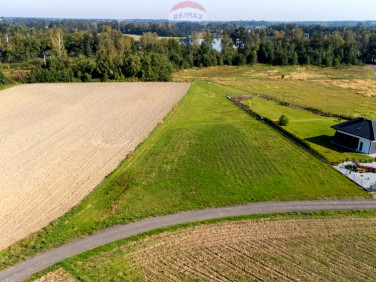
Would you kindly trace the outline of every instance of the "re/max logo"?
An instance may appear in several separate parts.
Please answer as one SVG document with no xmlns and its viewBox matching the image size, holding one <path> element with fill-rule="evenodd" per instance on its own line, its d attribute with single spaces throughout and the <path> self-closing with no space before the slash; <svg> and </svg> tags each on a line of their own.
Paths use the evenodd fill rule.
<svg viewBox="0 0 376 282">
<path fill-rule="evenodd" d="M 182 13 L 177 13 L 173 15 L 174 20 L 183 20 L 188 19 L 199 20 L 203 20 L 203 14 L 196 13 L 190 12 L 184 12 L 186 13 L 180 12 Z"/>
</svg>

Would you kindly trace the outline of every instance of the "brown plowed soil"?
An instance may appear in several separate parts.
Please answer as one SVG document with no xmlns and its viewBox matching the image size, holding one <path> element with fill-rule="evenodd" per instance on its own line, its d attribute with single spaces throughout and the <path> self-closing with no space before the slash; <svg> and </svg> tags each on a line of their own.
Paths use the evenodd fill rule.
<svg viewBox="0 0 376 282">
<path fill-rule="evenodd" d="M 375 235 L 376 225 L 376 217 L 371 215 L 366 217 L 355 215 L 339 215 L 335 216 L 287 217 L 254 219 L 197 226 L 170 231 L 126 243 L 109 251 L 103 251 L 71 261 L 67 269 L 72 277 L 79 277 L 78 281 L 238 281 L 376 281 L 376 239 Z M 43 276 L 58 278 L 63 274 L 65 278 L 68 273 L 62 273 L 58 270 Z"/>
<path fill-rule="evenodd" d="M 68 211 L 82 200 L 107 175 L 112 172 L 127 155 L 131 151 L 150 134 L 155 127 L 180 100 L 189 88 L 190 84 L 166 83 L 92 83 L 88 84 L 38 84 L 17 86 L 0 92 L 0 212 L 0 250 L 43 227 Z"/>
<path fill-rule="evenodd" d="M 341 218 L 325 218 L 266 220 L 253 220 L 202 226 L 162 234 L 150 237 L 123 247 L 124 259 L 143 274 L 145 280 L 152 281 L 237 281 L 269 280 L 286 281 L 330 281 L 339 280 L 364 281 L 376 280 L 376 255 L 374 251 L 376 247 L 375 235 L 376 227 L 376 218 L 343 217 Z M 112 257 L 111 253 L 103 254 L 94 262 L 99 266 L 101 261 Z"/>
</svg>

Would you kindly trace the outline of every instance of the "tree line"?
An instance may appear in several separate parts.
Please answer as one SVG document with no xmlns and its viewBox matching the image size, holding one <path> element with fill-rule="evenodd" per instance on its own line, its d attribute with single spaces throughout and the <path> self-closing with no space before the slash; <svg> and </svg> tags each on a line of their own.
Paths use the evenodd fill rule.
<svg viewBox="0 0 376 282">
<path fill-rule="evenodd" d="M 335 67 L 342 65 L 358 65 L 376 62 L 376 31 L 371 27 L 360 25 L 349 27 L 298 26 L 294 24 L 284 24 L 260 28 L 235 27 L 231 25 L 222 23 L 214 28 L 214 32 L 206 26 L 189 24 L 194 27 L 189 30 L 190 35 L 181 39 L 160 38 L 157 32 L 151 32 L 141 24 L 129 23 L 140 29 L 139 33 L 143 34 L 138 41 L 124 35 L 122 28 L 102 24 L 99 31 L 95 28 L 85 26 L 84 21 L 81 29 L 54 27 L 37 28 L 19 25 L 0 24 L 0 58 L 2 68 L 18 67 L 32 69 L 27 77 L 14 78 L 31 82 L 84 81 L 99 80 L 103 81 L 114 80 L 169 81 L 174 71 L 191 67 L 203 67 L 221 65 L 249 65 L 260 63 L 279 65 L 301 65 L 308 64 L 320 66 Z M 216 39 L 220 40 L 221 50 L 216 50 L 213 45 Z M 168 23 L 153 23 L 160 26 L 175 26 Z M 166 33 L 159 31 L 159 35 Z"/>
</svg>

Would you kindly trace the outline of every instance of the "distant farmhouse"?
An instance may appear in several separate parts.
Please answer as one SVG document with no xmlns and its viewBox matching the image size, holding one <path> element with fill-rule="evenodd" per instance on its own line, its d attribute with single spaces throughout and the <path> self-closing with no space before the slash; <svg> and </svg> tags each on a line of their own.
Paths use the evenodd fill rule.
<svg viewBox="0 0 376 282">
<path fill-rule="evenodd" d="M 332 143 L 348 149 L 353 151 L 369 155 L 372 155 L 376 154 L 376 121 L 368 120 L 364 118 L 358 118 L 353 120 L 352 120 L 336 125 L 332 127 L 336 130 L 336 134 Z"/>
</svg>

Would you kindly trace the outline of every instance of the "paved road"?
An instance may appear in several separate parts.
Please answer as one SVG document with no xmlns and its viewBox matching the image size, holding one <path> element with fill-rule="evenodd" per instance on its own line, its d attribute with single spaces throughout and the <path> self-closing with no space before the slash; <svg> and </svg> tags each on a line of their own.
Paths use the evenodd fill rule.
<svg viewBox="0 0 376 282">
<path fill-rule="evenodd" d="M 264 214 L 290 212 L 309 212 L 327 210 L 376 210 L 376 200 L 347 200 L 345 201 L 317 201 L 277 202 L 272 202 L 249 204 L 248 205 L 222 208 L 215 208 L 197 211 L 184 212 L 165 216 L 149 218 L 142 221 L 126 225 L 121 225 L 99 232 L 94 235 L 79 239 L 67 244 L 38 255 L 0 273 L 0 281 L 20 281 L 27 278 L 33 274 L 67 258 L 115 241 L 132 236 L 157 229 L 182 224 L 204 220 L 235 216 L 258 214 Z"/>
<path fill-rule="evenodd" d="M 376 65 L 368 65 L 375 70 L 376 72 Z"/>
</svg>

